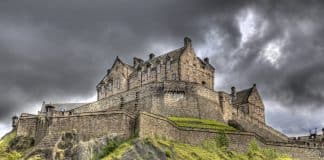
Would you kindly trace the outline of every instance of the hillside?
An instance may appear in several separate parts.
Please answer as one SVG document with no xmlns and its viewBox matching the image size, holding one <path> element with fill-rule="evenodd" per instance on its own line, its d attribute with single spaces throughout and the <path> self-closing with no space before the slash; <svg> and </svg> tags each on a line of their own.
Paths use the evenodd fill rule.
<svg viewBox="0 0 324 160">
<path fill-rule="evenodd" d="M 227 148 L 229 142 L 224 133 L 214 139 L 207 141 L 200 145 L 191 145 L 168 140 L 160 137 L 147 138 L 141 139 L 137 137 L 125 140 L 114 138 L 106 139 L 105 145 L 101 145 L 98 143 L 92 143 L 98 145 L 96 146 L 87 145 L 88 152 L 81 149 L 88 157 L 91 156 L 91 159 L 96 160 L 98 159 L 107 160 L 163 160 L 167 159 L 172 160 L 292 160 L 289 157 L 272 149 L 262 148 L 257 145 L 256 142 L 251 141 L 248 152 L 242 153 L 238 153 L 231 151 Z M 25 148 L 32 145 L 28 141 L 18 137 L 16 137 L 16 131 L 12 131 L 1 139 L 0 144 L 0 160 L 16 160 L 21 159 L 30 148 Z M 62 157 L 57 159 L 89 159 L 83 154 L 82 156 L 76 155 L 69 157 Z M 39 154 L 28 159 L 30 160 L 37 160 L 46 159 Z M 79 148 L 80 152 L 80 143 L 76 144 L 73 144 L 74 148 Z M 89 150 L 95 152 L 90 154 Z"/>
</svg>

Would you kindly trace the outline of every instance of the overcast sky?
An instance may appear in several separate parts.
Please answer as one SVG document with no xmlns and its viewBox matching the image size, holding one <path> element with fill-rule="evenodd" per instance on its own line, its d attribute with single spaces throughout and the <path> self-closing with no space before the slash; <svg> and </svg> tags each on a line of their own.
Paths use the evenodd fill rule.
<svg viewBox="0 0 324 160">
<path fill-rule="evenodd" d="M 1 0 L 0 9 L 0 136 L 9 131 L 11 126 L 11 116 L 25 112 L 36 113 L 40 108 L 42 101 L 62 103 L 67 102 L 85 102 L 95 100 L 95 87 L 112 64 L 117 55 L 126 62 L 131 63 L 132 57 L 136 56 L 147 59 L 150 52 L 160 55 L 170 50 L 182 47 L 184 36 L 190 36 L 198 56 L 203 58 L 208 56 L 216 69 L 216 90 L 230 91 L 230 87 L 234 85 L 239 89 L 245 89 L 256 83 L 266 105 L 266 121 L 273 127 L 289 135 L 296 135 L 307 134 L 309 129 L 324 127 L 323 115 L 324 111 L 324 5 L 321 0 L 296 1 L 298 0 L 270 1 L 260 0 L 256 1 L 202 0 L 165 0 L 161 1 L 123 0 L 114 1 L 102 0 L 34 0 L 30 1 L 12 0 Z"/>
</svg>

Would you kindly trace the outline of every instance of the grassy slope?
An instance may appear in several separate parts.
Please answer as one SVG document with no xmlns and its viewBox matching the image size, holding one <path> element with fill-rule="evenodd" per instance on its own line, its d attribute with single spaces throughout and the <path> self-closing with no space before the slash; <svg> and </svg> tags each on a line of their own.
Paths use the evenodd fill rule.
<svg viewBox="0 0 324 160">
<path fill-rule="evenodd" d="M 151 138 L 142 140 L 145 143 L 152 145 L 164 152 L 169 160 L 293 160 L 287 156 L 272 149 L 262 148 L 258 147 L 255 142 L 251 142 L 248 152 L 244 153 L 238 153 L 230 151 L 225 148 L 219 147 L 217 139 L 206 141 L 201 145 L 193 145 L 171 141 L 159 138 Z M 168 117 L 168 119 L 172 121 L 177 125 L 183 127 L 209 129 L 220 131 L 236 131 L 236 129 L 227 125 L 223 123 L 212 120 L 192 118 L 174 117 Z M 113 151 L 104 157 L 103 160 L 111 160 L 120 159 L 127 151 L 131 150 L 134 146 L 133 141 L 127 141 L 116 147 Z"/>
<path fill-rule="evenodd" d="M 8 151 L 8 147 L 11 140 L 13 140 L 16 136 L 16 131 L 14 130 L 4 136 L 0 141 L 0 159 L 3 160 L 15 160 L 21 158 L 22 155 L 19 153 L 15 151 Z"/>
<path fill-rule="evenodd" d="M 191 145 L 167 140 L 158 138 L 151 138 L 147 139 L 143 139 L 144 143 L 152 145 L 156 147 L 165 153 L 169 160 L 293 160 L 285 155 L 277 152 L 271 149 L 263 148 L 258 147 L 256 144 L 252 143 L 250 144 L 250 148 L 248 152 L 239 154 L 235 152 L 229 151 L 223 148 L 219 148 L 213 143 L 206 143 L 203 145 Z M 118 147 L 110 154 L 103 158 L 103 160 L 113 160 L 120 159 L 124 153 L 132 149 L 133 145 L 131 141 L 129 141 L 124 143 Z"/>
<path fill-rule="evenodd" d="M 181 127 L 197 128 L 208 129 L 223 131 L 236 131 L 236 129 L 221 122 L 216 121 L 212 120 L 204 119 L 193 118 L 175 117 L 168 117 L 168 119 L 172 121 L 177 125 Z"/>
</svg>

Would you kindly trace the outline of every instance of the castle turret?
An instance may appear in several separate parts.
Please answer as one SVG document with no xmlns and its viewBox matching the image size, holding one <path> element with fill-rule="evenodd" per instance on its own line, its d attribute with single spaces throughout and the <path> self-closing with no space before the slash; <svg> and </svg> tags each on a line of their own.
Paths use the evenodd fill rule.
<svg viewBox="0 0 324 160">
<path fill-rule="evenodd" d="M 231 92 L 232 102 L 236 100 L 237 98 L 237 94 L 236 89 L 233 85 L 233 87 L 231 87 Z"/>
<path fill-rule="evenodd" d="M 16 115 L 12 117 L 12 126 L 15 130 L 17 128 L 18 124 L 18 119 L 19 121 L 18 116 L 17 117 Z"/>
<path fill-rule="evenodd" d="M 152 53 L 150 54 L 149 55 L 149 60 L 152 60 L 155 56 L 156 55 Z"/>
</svg>

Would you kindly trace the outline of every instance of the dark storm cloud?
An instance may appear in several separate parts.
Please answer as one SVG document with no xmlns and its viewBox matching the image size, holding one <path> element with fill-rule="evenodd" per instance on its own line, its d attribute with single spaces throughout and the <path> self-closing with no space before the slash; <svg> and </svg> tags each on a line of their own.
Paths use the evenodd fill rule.
<svg viewBox="0 0 324 160">
<path fill-rule="evenodd" d="M 160 48 L 153 47 L 166 44 L 169 48 L 180 47 L 184 36 L 191 37 L 198 54 L 204 56 L 209 55 L 217 71 L 216 75 L 224 81 L 218 89 L 227 89 L 232 85 L 236 85 L 241 88 L 245 88 L 253 83 L 257 83 L 265 99 L 278 101 L 283 107 L 323 107 L 323 65 L 324 57 L 323 34 L 324 30 L 321 18 L 324 6 L 320 1 L 285 1 L 280 3 L 273 1 L 216 1 L 212 0 L 194 1 L 183 0 L 179 1 L 106 1 L 74 0 L 66 1 L 62 0 L 50 1 L 39 0 L 31 1 L 22 1 L 9 0 L 0 2 L 0 72 L 1 76 L 0 83 L 1 92 L 0 97 L 0 121 L 8 121 L 12 114 L 27 111 L 26 106 L 34 105 L 44 100 L 49 101 L 69 102 L 77 97 L 83 98 L 93 96 L 95 92 L 95 85 L 102 77 L 106 69 L 112 65 L 114 58 L 118 55 L 130 63 L 133 56 L 139 56 L 146 59 L 148 53 L 153 52 L 159 53 Z M 256 26 L 257 34 L 250 37 L 243 43 L 244 34 L 240 27 L 241 21 L 238 17 L 244 17 L 244 10 L 252 10 L 257 17 Z M 279 39 L 282 53 L 275 65 L 268 62 L 262 53 L 268 44 Z M 215 50 L 206 50 L 202 48 L 215 48 Z M 264 23 L 265 28 L 261 30 Z"/>
<path fill-rule="evenodd" d="M 287 107 L 314 107 L 313 108 L 323 107 L 324 101 L 324 88 L 323 84 L 324 76 L 324 45 L 323 41 L 324 33 L 324 23 L 321 19 L 324 13 L 323 4 L 318 1 L 305 2 L 305 3 L 293 1 L 286 1 L 282 3 L 268 3 L 251 5 L 250 7 L 256 15 L 261 17 L 262 21 L 269 23 L 262 35 L 255 39 L 252 39 L 240 48 L 231 48 L 231 52 L 226 52 L 214 55 L 216 64 L 220 70 L 226 77 L 226 81 L 237 85 L 241 87 L 251 84 L 255 82 L 260 87 L 267 97 L 277 100 Z M 262 53 L 262 51 L 270 43 L 278 40 L 281 54 L 275 65 L 268 62 Z M 225 58 L 223 61 L 217 61 L 217 58 L 223 54 Z M 221 67 L 227 61 L 230 67 Z"/>
<path fill-rule="evenodd" d="M 147 53 L 156 51 L 150 46 L 155 43 L 176 43 L 177 48 L 182 45 L 181 39 L 187 35 L 198 41 L 203 41 L 203 34 L 210 26 L 204 22 L 212 19 L 216 13 L 223 16 L 216 21 L 220 21 L 223 29 L 230 34 L 239 34 L 233 19 L 234 15 L 246 2 L 236 1 L 234 5 L 230 3 L 206 1 L 204 3 L 184 1 L 149 1 L 120 1 L 116 2 L 76 0 L 68 1 L 59 0 L 57 1 L 35 1 L 31 2 L 17 1 L 2 1 L 0 7 L 0 16 L 1 76 L 0 84 L 2 90 L 7 91 L 1 93 L 0 116 L 1 122 L 16 112 L 26 111 L 27 105 L 43 101 L 68 101 L 74 97 L 91 97 L 95 92 L 95 86 L 117 55 L 130 62 L 133 55 L 142 55 L 146 58 Z"/>
</svg>

